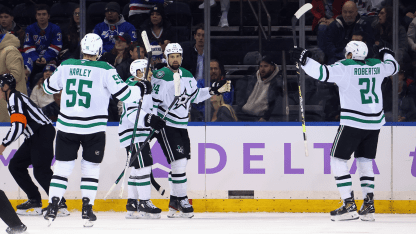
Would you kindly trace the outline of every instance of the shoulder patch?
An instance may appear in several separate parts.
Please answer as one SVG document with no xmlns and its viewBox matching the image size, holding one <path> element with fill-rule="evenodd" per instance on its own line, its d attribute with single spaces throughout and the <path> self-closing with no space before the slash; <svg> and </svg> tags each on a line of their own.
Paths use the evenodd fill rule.
<svg viewBox="0 0 416 234">
<path fill-rule="evenodd" d="M 165 73 L 164 71 L 160 70 L 156 72 L 155 77 L 160 79 L 164 77 Z"/>
</svg>

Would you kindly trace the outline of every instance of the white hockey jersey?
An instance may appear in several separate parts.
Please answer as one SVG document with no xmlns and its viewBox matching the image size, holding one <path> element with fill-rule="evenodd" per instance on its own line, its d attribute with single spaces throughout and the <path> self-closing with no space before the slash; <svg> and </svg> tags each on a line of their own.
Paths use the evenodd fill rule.
<svg viewBox="0 0 416 234">
<path fill-rule="evenodd" d="M 109 99 L 112 94 L 121 101 L 129 103 L 140 100 L 140 87 L 130 87 L 121 80 L 114 67 L 105 62 L 73 59 L 69 59 L 61 63 L 52 76 L 44 81 L 43 86 L 44 91 L 48 94 L 59 93 L 62 89 L 60 112 L 56 125 L 57 129 L 67 133 L 84 134 L 90 134 L 105 131 L 108 118 L 108 109 Z"/>
<path fill-rule="evenodd" d="M 198 88 L 196 80 L 189 71 L 183 68 L 179 68 L 179 73 L 181 77 L 180 87 L 181 95 L 178 101 L 167 114 L 166 118 L 166 125 L 172 127 L 186 129 L 188 122 L 190 104 L 202 102 L 211 97 L 209 93 L 209 88 Z M 153 88 L 152 90 L 153 104 L 154 102 L 153 110 L 154 114 L 158 113 L 158 116 L 162 117 L 174 99 L 175 95 L 173 76 L 173 72 L 169 68 L 165 67 L 154 72 L 151 83 Z"/>
<path fill-rule="evenodd" d="M 123 103 L 123 111 L 121 117 L 120 116 L 119 129 L 120 147 L 126 147 L 130 145 L 134 129 L 134 124 L 135 124 L 138 107 L 138 102 L 131 103 Z M 137 125 L 136 134 L 135 133 L 134 143 L 144 142 L 150 132 L 150 128 L 144 125 L 145 118 L 144 118 L 147 113 L 152 113 L 153 106 L 152 95 L 144 95 L 140 113 Z M 130 86 L 134 86 L 138 81 L 134 81 L 134 77 L 131 77 L 125 81 Z"/>
<path fill-rule="evenodd" d="M 336 83 L 339 89 L 341 109 L 340 124 L 362 129 L 375 130 L 380 129 L 385 123 L 385 117 L 383 109 L 383 103 L 381 85 L 384 78 L 395 74 L 399 71 L 399 66 L 396 60 L 389 54 L 384 54 L 384 62 L 377 59 L 366 59 L 364 63 L 350 59 L 342 60 L 332 65 L 322 65 L 309 57 L 306 64 L 302 67 L 307 74 L 313 78 L 326 82 L 331 82 Z"/>
</svg>

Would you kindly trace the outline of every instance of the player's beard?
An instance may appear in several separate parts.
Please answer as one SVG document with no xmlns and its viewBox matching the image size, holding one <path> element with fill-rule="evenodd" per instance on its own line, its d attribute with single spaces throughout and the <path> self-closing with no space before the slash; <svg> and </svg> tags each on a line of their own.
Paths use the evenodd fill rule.
<svg viewBox="0 0 416 234">
<path fill-rule="evenodd" d="M 174 65 L 170 65 L 170 67 L 174 70 L 178 70 L 180 66 L 181 65 L 176 64 Z"/>
</svg>

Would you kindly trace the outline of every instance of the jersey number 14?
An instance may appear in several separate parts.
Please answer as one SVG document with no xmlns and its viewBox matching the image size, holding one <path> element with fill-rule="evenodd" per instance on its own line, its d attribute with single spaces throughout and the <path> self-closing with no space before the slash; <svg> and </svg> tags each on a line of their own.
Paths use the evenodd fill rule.
<svg viewBox="0 0 416 234">
<path fill-rule="evenodd" d="M 373 97 L 375 103 L 379 103 L 379 99 L 374 89 L 375 89 L 375 85 L 376 79 L 374 78 L 373 77 L 370 81 L 370 78 L 360 78 L 359 81 L 359 85 L 361 85 L 365 84 L 365 88 L 364 89 L 360 89 L 361 97 L 362 104 L 369 104 L 373 103 Z M 371 87 L 371 93 L 369 96 L 370 89 L 370 85 Z M 368 98 L 366 98 L 366 96 L 367 94 L 368 96 Z"/>
</svg>

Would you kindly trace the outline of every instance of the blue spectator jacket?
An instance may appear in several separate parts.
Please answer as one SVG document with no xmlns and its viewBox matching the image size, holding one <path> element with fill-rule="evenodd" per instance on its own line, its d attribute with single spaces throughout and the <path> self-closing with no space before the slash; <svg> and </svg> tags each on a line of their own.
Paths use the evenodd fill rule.
<svg viewBox="0 0 416 234">
<path fill-rule="evenodd" d="M 120 15 L 120 20 L 115 24 L 109 24 L 109 23 L 105 18 L 104 22 L 97 24 L 92 32 L 99 35 L 103 41 L 103 53 L 108 52 L 114 47 L 115 43 L 115 36 L 122 35 L 127 32 L 131 37 L 132 42 L 135 42 L 137 39 L 136 30 L 134 26 L 128 22 L 126 22 L 123 16 L 124 15 Z"/>
<path fill-rule="evenodd" d="M 49 22 L 47 28 L 43 30 L 39 27 L 37 23 L 28 26 L 25 31 L 24 52 L 23 56 L 25 65 L 32 71 L 33 63 L 40 57 L 44 57 L 47 62 L 49 62 L 57 57 L 62 48 L 62 35 L 60 27 L 54 24 Z"/>
</svg>

